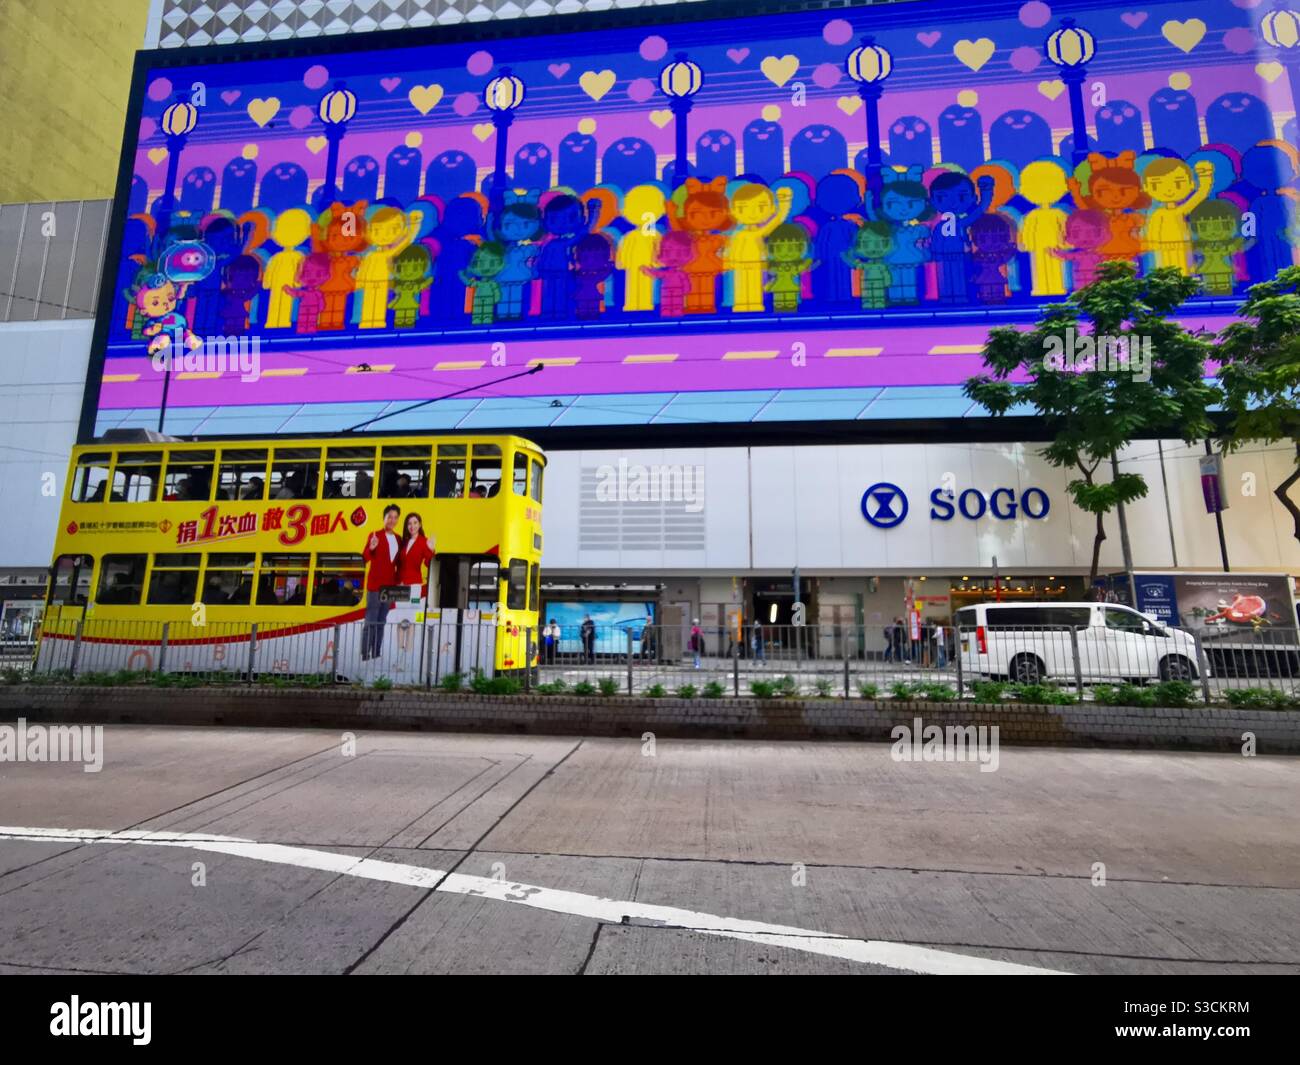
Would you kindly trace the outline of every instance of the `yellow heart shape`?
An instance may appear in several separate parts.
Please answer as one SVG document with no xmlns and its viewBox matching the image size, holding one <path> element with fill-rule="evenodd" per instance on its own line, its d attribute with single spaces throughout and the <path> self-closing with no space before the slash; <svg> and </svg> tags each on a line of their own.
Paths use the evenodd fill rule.
<svg viewBox="0 0 1300 1065">
<path fill-rule="evenodd" d="M 1255 66 L 1256 73 L 1267 82 L 1271 84 L 1279 78 L 1284 71 L 1284 67 L 1278 62 L 1261 62 Z"/>
<path fill-rule="evenodd" d="M 327 139 L 323 136 L 314 136 L 306 140 L 306 146 L 312 154 L 317 154 L 327 146 Z"/>
<path fill-rule="evenodd" d="M 1162 26 L 1162 35 L 1176 47 L 1185 52 L 1190 53 L 1204 37 L 1207 29 L 1206 24 L 1201 20 L 1194 17 L 1185 21 L 1172 20 L 1165 22 Z"/>
<path fill-rule="evenodd" d="M 650 111 L 648 118 L 653 124 L 662 129 L 672 121 L 673 116 L 671 110 L 665 109 Z"/>
<path fill-rule="evenodd" d="M 991 39 L 983 37 L 975 40 L 963 39 L 954 44 L 953 54 L 965 65 L 974 72 L 980 70 L 992 56 L 995 50 L 995 44 Z"/>
<path fill-rule="evenodd" d="M 1054 100 L 1064 91 L 1065 87 L 1064 82 L 1058 79 L 1052 80 L 1040 81 L 1037 87 L 1039 92 L 1044 96 L 1050 100 Z"/>
<path fill-rule="evenodd" d="M 274 97 L 264 99 L 256 98 L 250 101 L 247 106 L 247 111 L 249 115 L 259 127 L 264 127 L 273 119 L 280 109 L 280 101 Z"/>
<path fill-rule="evenodd" d="M 616 81 L 616 76 L 613 70 L 605 69 L 598 72 L 592 71 L 586 71 L 579 77 L 579 85 L 587 95 L 597 102 L 612 89 Z"/>
<path fill-rule="evenodd" d="M 415 85 L 408 91 L 408 98 L 412 105 L 423 115 L 428 114 L 442 98 L 444 93 L 443 86 L 436 84 L 432 84 L 425 86 Z"/>
<path fill-rule="evenodd" d="M 768 56 L 763 59 L 760 65 L 761 72 L 778 87 L 783 87 L 797 72 L 799 65 L 799 60 L 795 55 L 787 54 L 780 57 Z"/>
<path fill-rule="evenodd" d="M 151 163 L 156 165 L 162 162 L 167 156 L 168 152 L 165 147 L 158 147 L 148 151 L 148 157 Z"/>
<path fill-rule="evenodd" d="M 493 135 L 494 128 L 491 122 L 475 124 L 472 128 L 472 133 L 480 142 L 484 142 Z"/>
<path fill-rule="evenodd" d="M 852 115 L 856 113 L 862 105 L 862 99 L 857 96 L 846 96 L 837 98 L 837 107 L 847 115 Z"/>
</svg>

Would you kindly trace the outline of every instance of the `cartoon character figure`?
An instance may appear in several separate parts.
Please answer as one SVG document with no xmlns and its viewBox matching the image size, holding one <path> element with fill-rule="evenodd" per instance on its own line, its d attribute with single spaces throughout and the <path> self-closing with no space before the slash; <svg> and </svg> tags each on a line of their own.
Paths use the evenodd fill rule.
<svg viewBox="0 0 1300 1065">
<path fill-rule="evenodd" d="M 575 196 L 562 194 L 551 199 L 542 211 L 542 225 L 548 235 L 537 258 L 537 269 L 542 288 L 541 316 L 552 321 L 572 315 L 574 282 L 573 271 L 573 249 L 579 240 L 595 223 L 601 205 L 594 199 L 585 205 Z"/>
<path fill-rule="evenodd" d="M 174 339 L 188 351 L 202 346 L 202 341 L 190 331 L 186 318 L 176 310 L 179 300 L 183 295 L 183 285 L 179 293 L 174 282 L 164 274 L 155 273 L 143 278 L 132 297 L 138 311 L 147 321 L 142 331 L 144 337 L 150 340 L 147 350 L 150 355 L 166 351 L 172 344 Z"/>
<path fill-rule="evenodd" d="M 853 248 L 843 253 L 844 261 L 859 272 L 861 302 L 864 310 L 879 310 L 888 305 L 888 292 L 892 279 L 890 269 L 885 260 L 893 247 L 893 228 L 885 221 L 868 221 L 859 228 Z"/>
<path fill-rule="evenodd" d="M 331 276 L 331 261 L 328 253 L 314 252 L 305 257 L 299 269 L 297 286 L 284 286 L 285 293 L 298 299 L 296 315 L 296 332 L 304 334 L 315 334 L 318 330 L 318 322 L 326 304 L 326 298 L 321 287 L 328 282 Z"/>
<path fill-rule="evenodd" d="M 685 267 L 694 254 L 693 242 L 689 233 L 682 231 L 674 231 L 663 236 L 658 249 L 658 256 L 661 266 L 657 268 L 647 265 L 641 266 L 641 273 L 646 277 L 659 279 L 659 308 L 661 317 L 681 317 L 685 312 L 685 303 L 691 282 Z"/>
<path fill-rule="evenodd" d="M 1278 271 L 1293 264 L 1294 229 L 1297 217 L 1296 202 L 1293 197 L 1296 169 L 1291 152 L 1276 143 L 1264 143 L 1250 148 L 1243 156 L 1241 162 L 1241 176 L 1254 190 L 1249 202 L 1249 210 L 1254 222 L 1254 233 L 1245 254 L 1250 278 L 1257 282 L 1271 280 Z"/>
<path fill-rule="evenodd" d="M 1019 189 L 1022 196 L 1036 207 L 1025 216 L 1020 233 L 1020 247 L 1029 253 L 1032 281 L 1031 296 L 1060 296 L 1066 293 L 1065 274 L 1062 258 L 1057 254 L 1065 245 L 1066 212 L 1055 205 L 1067 195 L 1068 185 L 1062 168 L 1051 160 L 1039 160 L 1029 164 L 1021 171 Z"/>
<path fill-rule="evenodd" d="M 852 272 L 842 255 L 852 248 L 857 234 L 857 223 L 844 216 L 862 210 L 862 198 L 857 181 L 845 174 L 828 174 L 817 183 L 813 204 L 826 220 L 819 223 L 813 245 L 813 254 L 820 264 L 813 270 L 812 289 L 817 300 L 832 304 L 846 304 L 852 297 Z"/>
<path fill-rule="evenodd" d="M 393 261 L 394 274 L 392 284 L 394 295 L 387 308 L 394 311 L 393 322 L 395 328 L 408 329 L 414 326 L 420 307 L 421 293 L 432 283 L 429 274 L 431 260 L 429 249 L 422 244 L 407 246 Z"/>
<path fill-rule="evenodd" d="M 600 233 L 584 236 L 576 245 L 574 250 L 575 266 L 575 298 L 576 317 L 581 320 L 590 320 L 599 316 L 603 302 L 603 297 L 600 286 L 613 272 L 612 250 L 609 240 Z"/>
<path fill-rule="evenodd" d="M 656 185 L 640 185 L 628 190 L 624 198 L 622 216 L 633 228 L 623 235 L 616 250 L 615 267 L 625 273 L 623 310 L 633 312 L 654 310 L 654 278 L 659 275 L 647 270 L 658 258 L 662 234 L 656 225 L 665 212 L 665 198 L 662 190 Z"/>
<path fill-rule="evenodd" d="M 308 239 L 311 232 L 311 216 L 302 208 L 292 208 L 282 212 L 276 217 L 272 230 L 272 237 L 281 250 L 271 256 L 262 278 L 262 285 L 268 294 L 264 326 L 269 329 L 287 328 L 293 324 L 293 298 L 284 290 L 295 284 L 304 254 L 298 247 Z"/>
<path fill-rule="evenodd" d="M 968 230 L 974 219 L 985 213 L 991 204 L 995 186 L 994 178 L 987 174 L 979 177 L 977 198 L 976 187 L 965 174 L 947 172 L 936 177 L 929 188 L 931 206 L 939 218 L 931 233 L 930 252 L 938 267 L 939 300 L 946 303 L 966 302 L 969 298 L 966 256 L 968 249 Z"/>
<path fill-rule="evenodd" d="M 194 299 L 194 329 L 199 335 L 206 336 L 214 333 L 218 321 L 221 289 L 225 266 L 242 251 L 251 227 L 240 227 L 228 213 L 219 213 L 207 219 L 202 228 L 202 240 L 212 252 L 213 268 L 191 286 L 190 292 Z"/>
<path fill-rule="evenodd" d="M 1180 159 L 1161 158 L 1150 162 L 1143 175 L 1143 189 L 1157 206 L 1150 211 L 1144 233 L 1144 248 L 1152 254 L 1154 268 L 1175 267 L 1185 274 L 1190 274 L 1191 236 L 1187 221 L 1188 215 L 1208 197 L 1214 175 L 1214 165 L 1207 160 L 1196 162 L 1194 170 Z"/>
<path fill-rule="evenodd" d="M 773 295 L 773 310 L 778 313 L 794 312 L 799 309 L 802 295 L 803 275 L 817 265 L 808 255 L 810 240 L 807 230 L 800 223 L 786 222 L 774 229 L 767 241 L 767 272 L 769 279 L 763 289 Z"/>
<path fill-rule="evenodd" d="M 693 255 L 686 267 L 690 282 L 685 308 L 686 314 L 716 314 L 716 279 L 725 267 L 719 254 L 727 242 L 721 231 L 731 228 L 732 222 L 726 194 L 727 178 L 720 176 L 706 184 L 694 178 L 687 178 L 684 184 L 685 198 L 679 211 L 674 200 L 669 200 L 667 206 L 669 222 L 672 227 L 689 233 L 692 239 Z"/>
<path fill-rule="evenodd" d="M 921 265 L 929 259 L 930 229 L 924 222 L 932 216 L 928 201 L 928 193 L 921 181 L 921 169 L 915 166 L 903 172 L 887 169 L 882 172 L 883 184 L 878 212 L 869 196 L 866 203 L 868 215 L 873 221 L 886 221 L 893 230 L 893 244 L 886 257 L 891 279 L 887 301 L 894 305 L 917 304 L 920 295 L 919 272 Z"/>
<path fill-rule="evenodd" d="M 432 235 L 439 245 L 433 282 L 430 291 L 430 317 L 440 326 L 462 324 L 465 318 L 466 287 L 461 278 L 469 266 L 477 247 L 471 236 L 479 233 L 483 225 L 482 211 L 478 201 L 459 195 L 448 202 L 441 224 L 434 231 Z"/>
<path fill-rule="evenodd" d="M 500 243 L 494 241 L 481 244 L 475 252 L 467 268 L 461 272 L 460 279 L 467 288 L 473 286 L 472 324 L 492 324 L 495 320 L 496 307 L 501 298 L 501 287 L 495 279 L 503 269 L 505 250 Z"/>
<path fill-rule="evenodd" d="M 327 253 L 330 263 L 330 277 L 319 288 L 324 297 L 324 307 L 317 324 L 319 330 L 338 330 L 344 327 L 348 298 L 355 288 L 354 274 L 361 262 L 358 255 L 367 245 L 365 213 L 368 204 L 363 200 L 349 205 L 335 201 L 319 218 L 313 234 L 313 243 L 316 251 Z"/>
<path fill-rule="evenodd" d="M 1007 301 L 1007 266 L 1016 256 L 1017 250 L 1013 226 L 1007 218 L 997 213 L 990 213 L 975 219 L 970 228 L 972 251 L 971 257 L 975 267 L 974 282 L 976 298 L 983 304 L 1001 304 Z"/>
<path fill-rule="evenodd" d="M 393 207 L 381 207 L 368 220 L 367 235 L 371 246 L 356 271 L 357 286 L 361 294 L 360 329 L 385 328 L 393 260 L 409 246 L 418 232 L 424 213 L 418 208 L 414 208 L 407 214 Z"/>
<path fill-rule="evenodd" d="M 1080 183 L 1073 177 L 1066 179 L 1075 207 L 1080 210 L 1099 210 L 1106 213 L 1111 234 L 1099 249 L 1103 261 L 1135 261 L 1141 250 L 1139 235 L 1144 221 L 1141 211 L 1150 205 L 1150 200 L 1142 188 L 1142 182 L 1134 168 L 1136 156 L 1132 151 L 1121 153 L 1113 159 L 1096 152 L 1088 156 L 1091 173 L 1089 179 L 1087 196 L 1083 195 Z"/>
<path fill-rule="evenodd" d="M 1058 248 L 1052 250 L 1057 259 L 1073 263 L 1073 289 L 1077 290 L 1091 284 L 1096 278 L 1096 270 L 1104 258 L 1100 249 L 1111 239 L 1112 233 L 1109 219 L 1104 212 L 1092 210 L 1083 210 L 1072 213 L 1067 219 L 1064 231 L 1064 240 L 1073 247 L 1068 249 Z"/>
<path fill-rule="evenodd" d="M 539 193 L 535 190 L 522 195 L 508 189 L 497 226 L 498 239 L 505 247 L 505 262 L 496 280 L 501 287 L 502 297 L 496 313 L 499 320 L 519 320 L 525 313 L 524 300 L 528 287 L 534 279 L 533 266 L 541 248 L 533 241 L 541 229 L 541 213 L 537 206 Z"/>
<path fill-rule="evenodd" d="M 1197 207 L 1188 215 L 1192 233 L 1196 270 L 1207 293 L 1228 296 L 1233 294 L 1236 278 L 1235 256 L 1242 251 L 1245 242 L 1240 238 L 1241 216 L 1237 207 L 1228 200 L 1208 200 Z"/>
<path fill-rule="evenodd" d="M 764 311 L 764 294 L 763 271 L 767 259 L 765 240 L 787 219 L 793 200 L 793 190 L 787 187 L 777 188 L 775 203 L 771 190 L 763 185 L 751 183 L 740 186 L 732 199 L 731 212 L 737 227 L 732 233 L 724 248 L 724 261 L 731 270 L 733 282 L 733 308 L 737 313 Z"/>
<path fill-rule="evenodd" d="M 240 335 L 246 332 L 249 322 L 249 303 L 260 289 L 261 262 L 255 255 L 243 254 L 232 259 L 225 268 L 219 310 L 222 334 L 226 336 Z"/>
</svg>

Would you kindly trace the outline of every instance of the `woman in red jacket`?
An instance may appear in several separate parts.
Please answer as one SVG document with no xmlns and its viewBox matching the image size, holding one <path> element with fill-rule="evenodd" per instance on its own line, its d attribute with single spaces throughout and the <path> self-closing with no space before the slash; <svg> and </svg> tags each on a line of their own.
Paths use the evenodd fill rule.
<svg viewBox="0 0 1300 1065">
<path fill-rule="evenodd" d="M 422 595 L 427 597 L 428 589 L 428 569 L 435 555 L 435 551 L 423 531 L 421 517 L 415 513 L 408 513 L 405 524 L 405 532 L 401 549 L 399 564 L 398 583 L 404 585 L 421 585 Z"/>
</svg>

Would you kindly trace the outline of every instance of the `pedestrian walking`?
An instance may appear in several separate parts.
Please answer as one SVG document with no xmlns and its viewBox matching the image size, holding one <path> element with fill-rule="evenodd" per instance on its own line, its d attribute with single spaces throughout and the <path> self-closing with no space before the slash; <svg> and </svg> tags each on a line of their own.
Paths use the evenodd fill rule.
<svg viewBox="0 0 1300 1065">
<path fill-rule="evenodd" d="M 553 617 L 543 631 L 543 661 L 547 664 L 555 664 L 556 654 L 561 635 L 561 630 Z"/>
<path fill-rule="evenodd" d="M 588 664 L 594 664 L 594 659 L 596 636 L 596 628 L 591 616 L 587 613 L 580 628 L 580 638 L 584 655 L 584 661 Z"/>
<path fill-rule="evenodd" d="M 702 631 L 699 626 L 699 618 L 694 618 L 690 632 L 689 639 L 689 647 L 693 654 L 693 658 L 694 668 L 697 670 L 701 668 L 701 655 L 703 648 L 703 636 Z"/>
</svg>

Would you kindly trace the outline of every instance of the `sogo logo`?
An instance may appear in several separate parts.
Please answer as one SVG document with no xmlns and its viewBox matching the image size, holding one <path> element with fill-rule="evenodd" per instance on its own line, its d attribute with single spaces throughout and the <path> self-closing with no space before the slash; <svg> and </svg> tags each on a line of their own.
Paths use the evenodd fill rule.
<svg viewBox="0 0 1300 1065">
<path fill-rule="evenodd" d="M 1050 499 L 1042 488 L 1030 487 L 1017 494 L 1014 489 L 999 486 L 986 496 L 979 489 L 969 488 L 957 494 L 938 487 L 930 493 L 930 519 L 937 521 L 950 521 L 959 514 L 968 520 L 978 520 L 988 515 L 998 520 L 1014 520 L 1021 514 L 1033 520 L 1042 520 L 1050 511 Z M 893 483 L 879 482 L 869 487 L 863 494 L 860 505 L 863 516 L 868 523 L 880 529 L 889 529 L 900 525 L 907 516 L 909 508 L 906 494 Z"/>
</svg>

